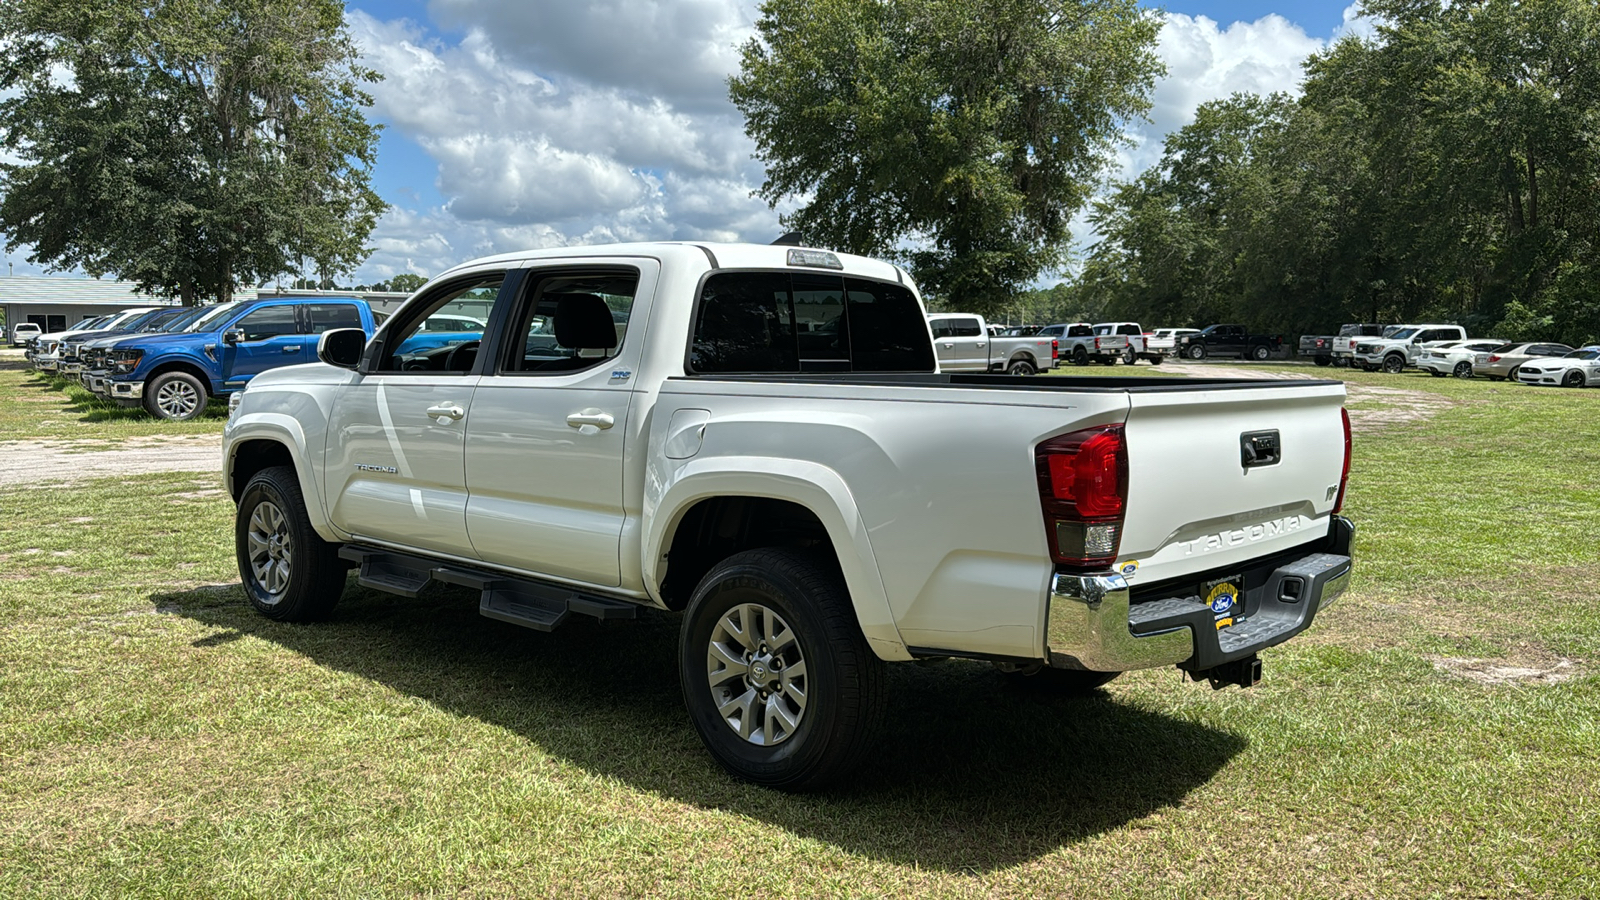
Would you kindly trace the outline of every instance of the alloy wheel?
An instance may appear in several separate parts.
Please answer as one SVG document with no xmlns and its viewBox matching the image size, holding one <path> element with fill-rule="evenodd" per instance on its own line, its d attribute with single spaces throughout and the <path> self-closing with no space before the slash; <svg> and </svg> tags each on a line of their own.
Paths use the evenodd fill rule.
<svg viewBox="0 0 1600 900">
<path fill-rule="evenodd" d="M 760 746 L 774 746 L 795 735 L 806 713 L 808 683 L 806 666 L 794 629 L 772 609 L 759 603 L 742 603 L 728 610 L 715 624 L 708 644 L 706 662 L 707 684 L 722 720 L 745 741 Z"/>
<path fill-rule="evenodd" d="M 252 575 L 261 588 L 275 600 L 281 598 L 288 587 L 293 559 L 293 545 L 288 519 L 275 503 L 264 499 L 252 512 L 247 533 L 247 552 Z"/>
</svg>

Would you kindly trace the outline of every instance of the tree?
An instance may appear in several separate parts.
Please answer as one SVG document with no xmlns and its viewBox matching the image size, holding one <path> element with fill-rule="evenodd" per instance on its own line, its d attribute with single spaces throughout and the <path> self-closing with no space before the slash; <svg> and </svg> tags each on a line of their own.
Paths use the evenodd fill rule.
<svg viewBox="0 0 1600 900">
<path fill-rule="evenodd" d="M 406 272 L 395 275 L 386 282 L 374 286 L 374 290 L 380 290 L 396 292 L 411 293 L 422 287 L 427 282 L 427 278 L 419 274 Z"/>
<path fill-rule="evenodd" d="M 358 64 L 338 0 L 9 0 L 0 7 L 0 90 L 13 93 L 0 104 L 0 146 L 20 162 L 0 165 L 0 223 L 9 249 L 31 244 L 30 261 L 55 269 L 75 268 L 137 282 L 145 292 L 181 297 L 186 305 L 204 298 L 228 300 L 236 287 L 303 270 L 305 259 L 324 276 L 352 270 L 369 252 L 364 243 L 384 205 L 369 186 L 378 133 L 361 112 L 372 100 L 361 86 L 379 76 Z"/>
<path fill-rule="evenodd" d="M 730 97 L 746 118 L 746 129 L 768 171 L 758 195 L 773 205 L 795 196 L 806 202 L 783 222 L 824 246 L 909 260 L 916 278 L 930 294 L 978 312 L 998 311 L 1021 288 L 1064 261 L 1069 219 L 1084 203 L 1130 118 L 1142 115 L 1160 67 L 1152 49 L 1161 23 L 1132 0 L 766 0 L 756 37 L 743 47 L 741 73 L 730 80 Z"/>
</svg>

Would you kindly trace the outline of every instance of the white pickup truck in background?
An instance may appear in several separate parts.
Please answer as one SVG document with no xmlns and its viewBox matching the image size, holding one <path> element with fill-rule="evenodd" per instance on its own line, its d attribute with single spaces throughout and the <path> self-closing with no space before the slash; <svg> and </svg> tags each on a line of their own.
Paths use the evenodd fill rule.
<svg viewBox="0 0 1600 900">
<path fill-rule="evenodd" d="M 816 250 L 776 246 L 664 243 L 536 250 L 476 260 L 441 274 L 388 319 L 369 343 L 358 328 L 325 332 L 316 363 L 266 371 L 233 397 L 224 439 L 224 485 L 237 504 L 235 551 L 246 596 L 263 615 L 291 622 L 324 617 L 341 597 L 352 565 L 362 585 L 411 597 L 433 582 L 474 589 L 483 616 L 548 631 L 575 614 L 626 620 L 644 606 L 682 612 L 678 666 L 688 718 L 715 759 L 739 778 L 791 790 L 844 778 L 870 746 L 885 705 L 885 664 L 947 656 L 991 662 L 1011 677 L 1069 690 L 1091 689 L 1128 670 L 1171 665 L 1214 686 L 1256 683 L 1262 650 L 1298 635 L 1349 583 L 1353 526 L 1340 515 L 1351 456 L 1340 382 L 1188 378 L 1014 378 L 939 372 L 922 303 L 905 273 L 888 263 Z M 428 337 L 431 317 L 459 317 L 467 307 L 489 309 L 481 331 L 442 346 Z"/>
<path fill-rule="evenodd" d="M 1003 372 L 1014 375 L 1030 375 L 1053 368 L 1057 362 L 1057 341 L 1047 336 L 995 336 L 982 316 L 958 313 L 932 313 L 927 315 L 940 370 L 946 372 Z"/>
<path fill-rule="evenodd" d="M 1099 323 L 1092 328 L 1096 338 L 1096 351 L 1102 357 L 1111 355 L 1121 359 L 1124 364 L 1133 365 L 1138 359 L 1144 359 L 1155 365 L 1160 365 L 1164 355 L 1148 345 L 1148 337 L 1138 323 L 1130 322 Z"/>
</svg>

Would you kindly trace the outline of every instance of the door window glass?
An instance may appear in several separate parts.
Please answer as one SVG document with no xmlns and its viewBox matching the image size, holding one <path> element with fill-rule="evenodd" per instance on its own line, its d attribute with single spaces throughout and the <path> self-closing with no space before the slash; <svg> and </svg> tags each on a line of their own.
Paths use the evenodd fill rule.
<svg viewBox="0 0 1600 900">
<path fill-rule="evenodd" d="M 951 337 L 954 335 L 954 330 L 950 319 L 933 319 L 930 323 L 932 337 L 936 339 Z"/>
<path fill-rule="evenodd" d="M 265 340 L 280 336 L 298 334 L 299 330 L 295 314 L 295 307 L 291 305 L 275 305 L 261 307 L 251 311 L 232 326 L 232 330 L 240 330 L 244 332 L 243 341 L 248 342 Z"/>
<path fill-rule="evenodd" d="M 982 330 L 978 320 L 974 318 L 960 318 L 951 320 L 954 336 L 963 337 L 981 336 Z"/>
<path fill-rule="evenodd" d="M 402 310 L 405 319 L 385 335 L 383 354 L 374 370 L 383 372 L 443 372 L 466 374 L 473 370 L 484 329 L 480 322 L 486 322 L 489 310 L 499 297 L 504 275 L 495 273 L 474 277 L 445 286 L 421 300 L 415 311 Z"/>
<path fill-rule="evenodd" d="M 520 346 L 515 338 L 508 343 L 505 371 L 547 374 L 558 374 L 590 368 L 616 356 L 624 342 L 639 281 L 637 272 L 633 271 L 551 275 L 531 283 L 523 312 L 511 334 L 521 336 Z"/>
<path fill-rule="evenodd" d="M 312 334 L 320 334 L 328 330 L 344 328 L 361 328 L 362 324 L 358 309 L 354 304 L 344 303 L 335 303 L 331 304 L 312 304 L 308 305 Z"/>
</svg>

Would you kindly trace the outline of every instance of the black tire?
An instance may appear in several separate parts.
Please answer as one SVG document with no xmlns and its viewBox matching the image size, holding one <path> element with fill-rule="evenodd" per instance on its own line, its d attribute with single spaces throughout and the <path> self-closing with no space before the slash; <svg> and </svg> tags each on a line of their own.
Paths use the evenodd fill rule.
<svg viewBox="0 0 1600 900">
<path fill-rule="evenodd" d="M 1135 364 L 1137 357 L 1131 346 L 1123 351 L 1122 360 L 1125 365 L 1131 366 Z"/>
<path fill-rule="evenodd" d="M 1563 378 L 1561 383 L 1563 387 L 1572 388 L 1581 388 L 1585 386 L 1586 379 L 1582 372 L 1578 371 L 1569 371 Z"/>
<path fill-rule="evenodd" d="M 1440 372 L 1435 370 L 1429 369 L 1428 372 L 1431 377 L 1440 378 L 1447 377 L 1447 373 Z"/>
<path fill-rule="evenodd" d="M 1085 347 L 1080 345 L 1073 350 L 1072 360 L 1075 365 L 1082 366 L 1086 366 L 1089 362 L 1089 356 Z"/>
<path fill-rule="evenodd" d="M 1314 364 L 1319 367 L 1327 367 L 1331 365 L 1333 361 L 1331 357 L 1324 355 L 1319 355 L 1314 357 Z"/>
<path fill-rule="evenodd" d="M 1266 360 L 1270 357 L 1270 349 L 1264 345 L 1259 345 L 1251 349 L 1251 357 L 1260 362 Z"/>
<path fill-rule="evenodd" d="M 1466 361 L 1461 361 L 1456 364 L 1451 372 L 1453 376 L 1460 379 L 1470 379 L 1473 375 L 1473 368 L 1471 363 Z"/>
<path fill-rule="evenodd" d="M 818 789 L 849 774 L 870 748 L 884 714 L 885 668 L 861 633 L 843 580 L 831 558 L 781 547 L 740 552 L 720 562 L 702 579 L 689 603 L 680 635 L 679 661 L 684 700 L 694 726 L 713 757 L 734 776 L 765 786 L 790 791 Z M 732 633 L 722 625 L 737 616 L 742 629 L 753 629 L 773 613 L 793 638 L 780 653 L 762 643 L 744 655 L 745 672 L 725 678 L 717 687 L 709 670 L 717 635 Z M 772 737 L 773 716 L 764 711 L 762 734 L 755 735 L 756 723 L 744 720 L 761 699 L 749 680 L 754 673 L 774 679 L 795 665 L 794 651 L 804 666 L 803 704 L 792 731 Z M 771 680 L 766 712 L 776 707 L 793 716 L 794 705 L 788 681 Z M 736 724 L 720 711 L 749 696 Z M 742 726 L 753 733 L 749 739 L 736 729 Z M 765 613 L 749 613 L 758 605 Z"/>
<path fill-rule="evenodd" d="M 1120 357 L 1116 355 L 1104 356 L 1098 358 L 1097 362 L 1102 365 L 1109 366 L 1114 365 Z"/>
<path fill-rule="evenodd" d="M 1152 365 L 1161 365 L 1163 361 L 1163 356 L 1159 354 L 1154 354 L 1148 357 L 1149 360 Z"/>
<path fill-rule="evenodd" d="M 1203 360 L 1206 355 L 1206 351 L 1204 347 L 1200 345 L 1195 345 L 1186 349 L 1185 353 L 1189 359 L 1196 360 Z"/>
<path fill-rule="evenodd" d="M 1351 366 L 1351 359 L 1341 357 L 1333 359 L 1333 366 L 1340 368 L 1347 368 Z"/>
<path fill-rule="evenodd" d="M 1044 693 L 1075 695 L 1087 694 L 1107 684 L 1119 676 L 1121 672 L 1103 672 L 1045 667 L 1032 671 L 1014 671 L 1004 673 L 1007 680 L 1019 689 Z"/>
<path fill-rule="evenodd" d="M 305 622 L 323 618 L 334 608 L 343 592 L 347 571 L 338 556 L 338 545 L 324 541 L 310 525 L 298 479 L 293 468 L 282 466 L 264 469 L 251 478 L 241 495 L 236 515 L 236 555 L 242 583 L 252 606 L 264 616 L 278 621 Z M 283 518 L 281 532 L 268 511 L 268 506 Z M 275 566 L 280 563 L 289 570 L 285 578 Z M 283 580 L 272 585 L 274 573 Z M 264 566 L 268 571 L 264 576 L 257 571 Z"/>
<path fill-rule="evenodd" d="M 1389 374 L 1399 374 L 1405 369 L 1405 357 L 1399 354 L 1390 354 L 1384 358 L 1382 365 L 1383 371 Z"/>
<path fill-rule="evenodd" d="M 1513 366 L 1505 377 L 1506 381 L 1520 383 L 1519 375 L 1520 373 L 1520 366 Z"/>
<path fill-rule="evenodd" d="M 1007 374 L 1024 376 L 1036 374 L 1038 370 L 1030 360 L 1023 358 L 1012 361 L 1006 370 Z"/>
<path fill-rule="evenodd" d="M 143 396 L 143 406 L 152 416 L 173 421 L 188 421 L 201 415 L 205 410 L 208 398 L 208 390 L 201 380 L 186 372 L 172 371 L 161 374 L 146 384 Z"/>
</svg>

